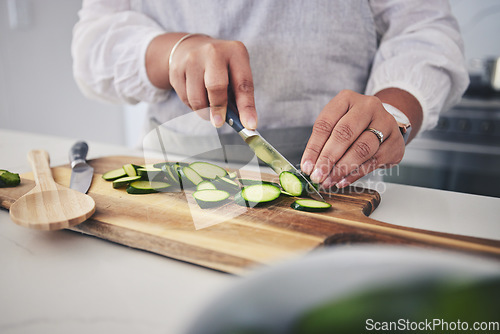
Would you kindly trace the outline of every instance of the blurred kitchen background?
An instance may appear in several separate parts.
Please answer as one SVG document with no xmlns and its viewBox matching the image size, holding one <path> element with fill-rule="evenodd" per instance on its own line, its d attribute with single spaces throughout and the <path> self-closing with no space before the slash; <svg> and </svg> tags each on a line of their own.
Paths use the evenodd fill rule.
<svg viewBox="0 0 500 334">
<path fill-rule="evenodd" d="M 132 147 L 139 145 L 145 112 L 144 105 L 122 107 L 89 100 L 82 96 L 73 80 L 70 47 L 73 26 L 77 20 L 77 13 L 81 5 L 81 0 L 0 0 L 0 128 L 126 145 Z M 471 77 L 471 85 L 462 102 L 454 108 L 443 113 L 436 129 L 423 134 L 408 147 L 404 160 L 397 168 L 385 172 L 384 179 L 393 182 L 477 194 L 500 197 L 500 63 L 495 62 L 500 55 L 500 0 L 450 0 L 452 7 L 461 27 L 466 49 L 466 56 Z M 15 145 L 15 143 L 0 143 L 0 145 Z"/>
</svg>

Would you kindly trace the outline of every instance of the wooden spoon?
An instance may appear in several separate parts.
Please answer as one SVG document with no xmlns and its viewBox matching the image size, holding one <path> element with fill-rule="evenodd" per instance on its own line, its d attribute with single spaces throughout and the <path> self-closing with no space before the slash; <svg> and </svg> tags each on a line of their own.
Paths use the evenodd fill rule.
<svg viewBox="0 0 500 334">
<path fill-rule="evenodd" d="M 35 183 L 35 187 L 12 204 L 10 208 L 10 215 L 12 220 L 18 224 L 27 227 L 42 230 L 55 230 L 67 228 L 78 224 L 88 219 L 95 211 L 95 201 L 89 196 L 72 189 L 60 185 L 55 182 L 52 176 L 49 161 L 49 156 L 47 152 L 42 150 L 33 150 L 28 153 L 28 160 L 30 161 L 33 171 Z"/>
</svg>

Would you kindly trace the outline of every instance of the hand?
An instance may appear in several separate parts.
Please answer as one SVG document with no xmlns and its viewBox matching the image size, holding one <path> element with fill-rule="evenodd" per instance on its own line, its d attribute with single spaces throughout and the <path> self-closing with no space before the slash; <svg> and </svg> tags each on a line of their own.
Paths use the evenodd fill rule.
<svg viewBox="0 0 500 334">
<path fill-rule="evenodd" d="M 257 116 L 254 99 L 254 88 L 248 53 L 246 48 L 241 42 L 235 41 L 218 40 L 204 35 L 195 35 L 182 42 L 174 52 L 168 73 L 169 82 L 181 100 L 194 111 L 210 107 L 210 119 L 214 126 L 220 127 L 224 124 L 229 91 L 233 94 L 240 116 L 243 125 L 247 128 L 253 130 L 257 127 Z"/>
<path fill-rule="evenodd" d="M 322 184 L 323 188 L 329 188 L 335 184 L 338 188 L 343 188 L 376 169 L 390 167 L 399 163 L 404 156 L 405 144 L 397 123 L 393 116 L 385 110 L 380 99 L 374 96 L 366 96 L 348 90 L 344 90 L 331 100 L 324 108 L 315 122 L 312 133 L 302 157 L 301 166 L 302 171 L 310 176 L 313 182 Z M 366 129 L 373 128 L 382 132 L 384 138 L 381 144 L 375 134 Z"/>
</svg>

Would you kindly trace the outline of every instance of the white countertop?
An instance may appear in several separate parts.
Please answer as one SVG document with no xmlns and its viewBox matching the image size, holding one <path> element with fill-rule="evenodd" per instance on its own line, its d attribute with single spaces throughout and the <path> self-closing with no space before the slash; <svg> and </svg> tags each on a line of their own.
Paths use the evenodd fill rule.
<svg viewBox="0 0 500 334">
<path fill-rule="evenodd" d="M 210 302 L 214 296 L 218 295 L 241 278 L 200 267 L 69 231 L 45 232 L 30 230 L 12 223 L 7 210 L 0 210 L 0 333 L 179 333 L 194 320 L 193 315 Z M 384 183 L 379 183 L 376 190 L 381 193 L 382 203 L 370 217 L 378 220 L 404 226 L 500 240 L 500 199 L 473 195 Z M 39 148 L 47 150 L 51 158 L 51 165 L 67 164 L 68 149 L 78 138 L 60 138 L 0 129 L 0 168 L 21 173 L 31 170 L 25 155 L 29 150 Z M 89 158 L 111 155 L 142 155 L 142 151 L 89 141 Z"/>
</svg>

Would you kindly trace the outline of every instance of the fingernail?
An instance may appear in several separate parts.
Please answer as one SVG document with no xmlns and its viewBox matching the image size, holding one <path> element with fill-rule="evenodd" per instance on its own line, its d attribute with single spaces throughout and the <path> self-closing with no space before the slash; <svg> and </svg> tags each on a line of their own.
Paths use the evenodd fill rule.
<svg viewBox="0 0 500 334">
<path fill-rule="evenodd" d="M 221 116 L 220 114 L 213 114 L 212 119 L 212 124 L 217 128 L 221 127 L 223 125 L 224 121 Z"/>
<path fill-rule="evenodd" d="M 336 185 L 336 187 L 340 189 L 341 188 L 343 188 L 349 185 L 348 181 L 344 178 L 340 180 Z"/>
<path fill-rule="evenodd" d="M 311 161 L 307 160 L 302 165 L 301 171 L 305 173 L 305 174 L 310 175 L 312 171 L 314 166 Z"/>
<path fill-rule="evenodd" d="M 322 173 L 321 169 L 318 168 L 314 170 L 310 176 L 311 181 L 313 181 L 315 183 L 321 183 L 323 176 L 323 171 Z"/>
<path fill-rule="evenodd" d="M 251 130 L 255 130 L 257 127 L 257 121 L 255 117 L 248 117 L 246 121 L 247 129 Z"/>
</svg>

